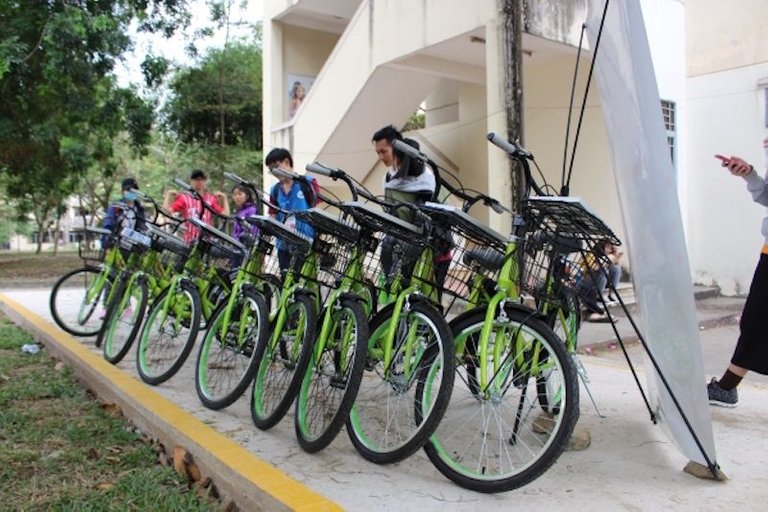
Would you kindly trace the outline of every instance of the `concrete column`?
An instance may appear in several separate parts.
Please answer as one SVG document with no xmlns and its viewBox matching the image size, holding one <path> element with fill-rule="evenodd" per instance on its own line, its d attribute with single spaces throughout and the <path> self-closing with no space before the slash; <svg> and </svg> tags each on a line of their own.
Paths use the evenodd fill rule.
<svg viewBox="0 0 768 512">
<path fill-rule="evenodd" d="M 486 60 L 487 106 L 487 132 L 493 131 L 506 138 L 508 132 L 507 121 L 505 91 L 506 85 L 505 68 L 507 64 L 504 49 L 504 29 L 503 20 L 500 13 L 491 17 L 486 27 Z M 487 189 L 493 191 L 492 195 L 508 206 L 512 206 L 512 185 L 510 161 L 505 152 L 487 142 Z M 488 219 L 490 226 L 502 233 L 510 233 L 510 219 L 494 215 Z"/>
</svg>

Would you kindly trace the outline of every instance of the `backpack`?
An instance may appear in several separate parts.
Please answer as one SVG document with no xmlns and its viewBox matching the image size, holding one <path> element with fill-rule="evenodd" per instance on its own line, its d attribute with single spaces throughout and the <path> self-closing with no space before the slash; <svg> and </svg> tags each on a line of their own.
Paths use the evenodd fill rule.
<svg viewBox="0 0 768 512">
<path fill-rule="evenodd" d="M 318 203 L 318 198 L 312 186 L 306 180 L 297 180 L 305 199 L 311 209 L 313 207 Z M 281 184 L 278 182 L 271 188 L 270 195 L 270 202 L 275 205 L 278 205 L 278 188 Z"/>
</svg>

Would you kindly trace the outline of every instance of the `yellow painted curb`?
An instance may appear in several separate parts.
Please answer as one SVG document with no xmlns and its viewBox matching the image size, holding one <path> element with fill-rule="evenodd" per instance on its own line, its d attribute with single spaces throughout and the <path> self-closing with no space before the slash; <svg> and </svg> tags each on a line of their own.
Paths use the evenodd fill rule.
<svg viewBox="0 0 768 512">
<path fill-rule="evenodd" d="M 260 495 L 267 499 L 259 503 L 260 508 L 281 508 L 306 511 L 328 511 L 343 510 L 340 506 L 297 481 L 205 424 L 183 409 L 95 354 L 74 338 L 4 294 L 0 293 L 0 309 L 44 343 L 50 352 L 58 352 L 71 363 L 96 373 L 105 384 L 120 392 L 113 393 L 119 402 L 121 398 L 127 402 L 118 404 L 127 412 L 141 407 L 144 418 L 158 419 L 164 423 L 162 427 L 166 432 L 170 429 L 176 443 L 185 447 L 187 440 L 192 446 L 186 446 L 197 462 L 206 470 L 219 470 L 215 473 L 208 473 L 219 488 L 224 484 L 235 485 L 231 478 L 239 479 L 253 486 L 255 491 L 249 495 L 249 489 L 238 488 L 235 493 L 248 502 L 259 501 Z M 218 474 L 218 471 L 232 472 L 228 475 Z M 232 496 L 237 504 L 239 496 Z"/>
</svg>

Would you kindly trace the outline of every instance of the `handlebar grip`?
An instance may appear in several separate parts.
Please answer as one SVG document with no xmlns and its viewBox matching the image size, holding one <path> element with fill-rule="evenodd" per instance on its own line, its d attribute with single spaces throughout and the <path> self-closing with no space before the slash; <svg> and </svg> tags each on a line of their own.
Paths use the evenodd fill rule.
<svg viewBox="0 0 768 512">
<path fill-rule="evenodd" d="M 510 142 L 506 140 L 494 132 L 489 132 L 486 137 L 492 143 L 504 151 L 513 156 L 531 158 L 532 154 L 527 150 L 518 144 Z"/>
<path fill-rule="evenodd" d="M 494 132 L 490 132 L 487 134 L 487 138 L 490 142 L 509 154 L 513 155 L 517 153 L 518 149 L 514 144 L 507 141 Z"/>
<path fill-rule="evenodd" d="M 401 140 L 395 140 L 393 143 L 393 147 L 398 150 L 413 158 L 426 162 L 430 160 L 424 153 L 406 143 Z"/>
<path fill-rule="evenodd" d="M 270 169 L 273 174 L 279 177 L 286 177 L 294 179 L 302 179 L 303 177 L 295 172 L 286 170 L 279 167 L 271 167 Z"/>
<path fill-rule="evenodd" d="M 173 182 L 178 186 L 183 189 L 188 191 L 192 191 L 192 187 L 187 183 L 178 178 L 174 178 Z"/>
<path fill-rule="evenodd" d="M 223 174 L 225 178 L 230 180 L 238 184 L 243 184 L 247 182 L 242 178 L 235 174 L 228 172 L 224 172 Z"/>
<path fill-rule="evenodd" d="M 313 162 L 306 165 L 306 170 L 312 173 L 317 174 L 328 177 L 334 177 L 339 172 L 336 170 L 328 167 L 317 162 Z"/>
</svg>

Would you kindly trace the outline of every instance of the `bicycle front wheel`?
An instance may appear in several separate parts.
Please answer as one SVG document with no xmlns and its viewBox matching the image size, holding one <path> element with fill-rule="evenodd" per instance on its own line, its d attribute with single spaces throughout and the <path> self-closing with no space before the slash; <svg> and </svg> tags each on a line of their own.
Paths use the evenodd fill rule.
<svg viewBox="0 0 768 512">
<path fill-rule="evenodd" d="M 158 385 L 170 379 L 183 365 L 192 349 L 197 335 L 202 314 L 202 307 L 197 289 L 190 283 L 183 281 L 169 287 L 158 296 L 150 310 L 140 336 L 137 351 L 137 369 L 142 381 L 152 385 Z"/>
<path fill-rule="evenodd" d="M 53 286 L 49 301 L 50 310 L 55 323 L 63 330 L 72 335 L 80 337 L 92 336 L 98 334 L 103 323 L 104 311 L 98 309 L 99 303 L 104 309 L 106 305 L 106 298 L 112 279 L 97 267 L 87 266 L 68 273 L 61 277 Z"/>
<path fill-rule="evenodd" d="M 508 491 L 528 484 L 546 471 L 564 451 L 579 416 L 578 385 L 575 368 L 562 343 L 545 323 L 535 318 L 533 312 L 507 307 L 506 316 L 495 321 L 488 340 L 484 359 L 480 355 L 480 334 L 484 324 L 486 309 L 482 308 L 456 319 L 452 324 L 457 346 L 466 348 L 459 356 L 458 375 L 448 408 L 438 428 L 425 447 L 426 454 L 441 473 L 462 487 L 480 492 L 492 493 Z M 540 409 L 536 381 L 546 371 L 548 384 L 553 391 L 550 400 L 557 412 L 551 415 Z M 420 391 L 422 401 L 428 403 L 437 395 L 429 377 Z M 485 366 L 486 379 L 481 378 L 481 366 Z"/>
<path fill-rule="evenodd" d="M 96 344 L 102 344 L 104 359 L 113 364 L 117 364 L 122 360 L 129 350 L 140 329 L 146 310 L 149 295 L 147 283 L 142 277 L 134 280 L 122 279 L 107 310 L 104 328 L 100 331 Z"/>
<path fill-rule="evenodd" d="M 285 305 L 286 318 L 281 328 L 273 333 L 271 338 L 258 348 L 257 358 L 259 362 L 254 380 L 251 401 L 251 415 L 255 425 L 261 429 L 268 429 L 275 425 L 284 417 L 295 398 L 311 357 L 312 345 L 316 335 L 316 313 L 313 299 L 306 295 L 297 295 Z"/>
<path fill-rule="evenodd" d="M 331 324 L 326 338 L 317 340 L 313 353 L 314 357 L 303 378 L 297 401 L 295 420 L 295 431 L 300 444 L 304 450 L 311 453 L 323 449 L 335 439 L 347 418 L 358 391 L 364 368 L 368 338 L 368 321 L 363 307 L 358 300 L 344 299 L 330 315 Z"/>
<path fill-rule="evenodd" d="M 384 308 L 371 322 L 365 373 L 347 423 L 347 432 L 354 446 L 363 457 L 374 463 L 392 463 L 405 459 L 423 446 L 439 424 L 449 400 L 454 378 L 453 339 L 443 316 L 432 306 L 424 302 L 414 302 L 395 319 L 391 305 Z M 382 358 L 386 334 L 391 322 L 397 322 L 389 364 Z M 434 400 L 423 403 L 417 393 L 419 382 L 430 376 Z"/>
<path fill-rule="evenodd" d="M 196 387 L 199 398 L 206 407 L 216 410 L 229 406 L 241 396 L 253 378 L 256 368 L 256 346 L 265 342 L 268 334 L 269 325 L 266 301 L 256 290 L 245 289 L 236 299 L 232 308 L 228 309 L 228 299 L 223 299 L 217 309 L 213 314 L 198 354 L 195 377 Z M 229 321 L 226 333 L 222 332 L 225 316 L 229 311 Z"/>
</svg>

